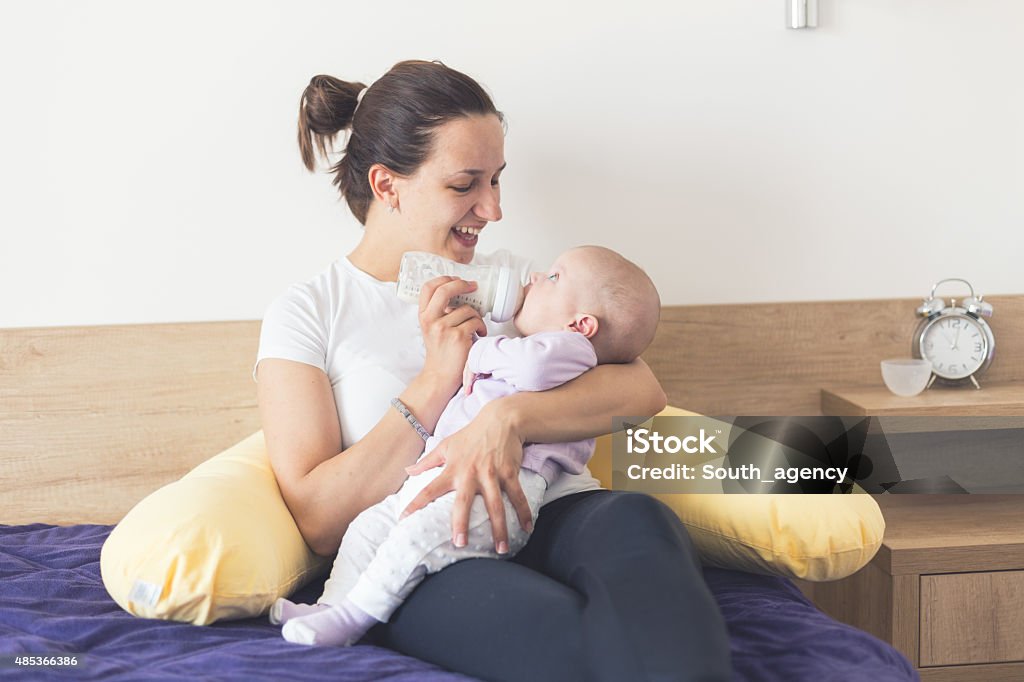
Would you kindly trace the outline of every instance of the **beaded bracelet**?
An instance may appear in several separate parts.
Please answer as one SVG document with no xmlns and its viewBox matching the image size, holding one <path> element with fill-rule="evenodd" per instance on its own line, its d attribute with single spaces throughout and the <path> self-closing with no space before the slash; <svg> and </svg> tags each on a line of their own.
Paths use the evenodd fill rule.
<svg viewBox="0 0 1024 682">
<path fill-rule="evenodd" d="M 391 404 L 398 412 L 402 414 L 405 418 L 413 427 L 421 438 L 426 442 L 430 437 L 430 435 L 402 401 L 397 398 L 393 398 Z"/>
</svg>

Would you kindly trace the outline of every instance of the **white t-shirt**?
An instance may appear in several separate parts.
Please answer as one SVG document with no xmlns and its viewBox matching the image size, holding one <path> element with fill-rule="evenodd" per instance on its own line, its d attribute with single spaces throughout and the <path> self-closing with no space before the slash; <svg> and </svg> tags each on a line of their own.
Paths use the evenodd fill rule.
<svg viewBox="0 0 1024 682">
<path fill-rule="evenodd" d="M 396 282 L 381 281 L 354 266 L 346 257 L 341 257 L 325 271 L 309 281 L 294 285 L 270 304 L 263 319 L 256 365 L 264 358 L 288 359 L 318 367 L 327 374 L 335 398 L 344 449 L 363 438 L 391 408 L 390 400 L 399 395 L 423 367 L 426 352 L 419 326 L 417 305 L 398 300 Z M 544 498 L 545 503 L 565 495 L 601 487 L 587 469 L 581 474 L 563 474 L 550 486 Z M 529 261 L 503 250 L 489 254 L 476 254 L 472 263 L 510 266 L 526 284 L 530 270 Z M 486 319 L 488 335 L 521 336 L 510 322 L 499 324 Z"/>
</svg>

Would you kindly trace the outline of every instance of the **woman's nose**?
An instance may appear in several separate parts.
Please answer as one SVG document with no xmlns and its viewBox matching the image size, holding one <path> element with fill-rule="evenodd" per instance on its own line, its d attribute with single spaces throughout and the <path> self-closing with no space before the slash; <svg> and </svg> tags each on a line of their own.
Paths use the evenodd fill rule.
<svg viewBox="0 0 1024 682">
<path fill-rule="evenodd" d="M 529 278 L 529 284 L 532 285 L 536 283 L 544 275 L 539 272 L 531 272 Z"/>
<path fill-rule="evenodd" d="M 500 190 L 495 186 L 478 202 L 475 208 L 475 213 L 481 219 L 490 222 L 498 222 L 502 217 L 502 213 L 500 207 Z"/>
</svg>

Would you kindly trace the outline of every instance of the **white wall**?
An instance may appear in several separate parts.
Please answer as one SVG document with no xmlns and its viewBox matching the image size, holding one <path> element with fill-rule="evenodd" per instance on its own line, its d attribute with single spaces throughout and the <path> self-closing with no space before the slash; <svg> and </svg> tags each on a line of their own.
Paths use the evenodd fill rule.
<svg viewBox="0 0 1024 682">
<path fill-rule="evenodd" d="M 482 248 L 512 247 L 545 263 L 572 243 L 602 243 L 621 250 L 649 269 L 668 304 L 921 296 L 940 277 L 965 276 L 983 293 L 1024 293 L 1024 89 L 1022 83 L 1024 4 L 1015 0 L 821 0 L 817 30 L 786 30 L 782 0 L 616 3 L 608 12 L 585 0 L 521 2 L 183 2 L 9 0 L 0 6 L 0 188 L 0 327 L 253 318 L 288 284 L 311 276 L 354 246 L 360 231 L 324 174 L 310 175 L 302 169 L 294 137 L 298 99 L 310 76 L 321 72 L 370 82 L 401 58 L 437 58 L 482 80 L 508 117 L 502 222 L 489 231 Z"/>
</svg>

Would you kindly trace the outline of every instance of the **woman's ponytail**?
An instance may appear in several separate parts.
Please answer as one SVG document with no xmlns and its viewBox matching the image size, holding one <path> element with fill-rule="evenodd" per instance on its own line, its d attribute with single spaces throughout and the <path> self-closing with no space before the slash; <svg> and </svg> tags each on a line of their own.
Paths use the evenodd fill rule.
<svg viewBox="0 0 1024 682">
<path fill-rule="evenodd" d="M 328 75 L 317 75 L 312 78 L 302 94 L 300 101 L 300 108 L 298 126 L 298 141 L 303 163 L 308 170 L 312 171 L 316 168 L 315 150 L 326 160 L 336 135 L 341 131 L 350 128 L 358 101 L 358 95 L 366 87 L 361 83 L 343 81 Z"/>
</svg>

